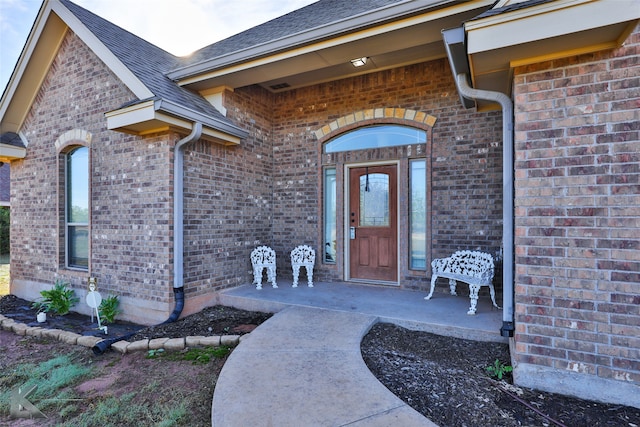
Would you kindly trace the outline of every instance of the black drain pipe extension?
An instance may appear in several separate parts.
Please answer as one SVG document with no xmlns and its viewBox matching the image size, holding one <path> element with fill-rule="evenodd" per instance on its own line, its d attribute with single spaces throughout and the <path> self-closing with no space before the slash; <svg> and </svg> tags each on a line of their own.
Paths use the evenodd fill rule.
<svg viewBox="0 0 640 427">
<path fill-rule="evenodd" d="M 173 285 L 175 305 L 173 311 L 167 319 L 159 325 L 175 322 L 180 316 L 184 307 L 184 289 L 183 285 L 184 269 L 184 249 L 183 245 L 184 237 L 184 212 L 183 208 L 184 204 L 184 154 L 182 147 L 187 143 L 199 139 L 202 133 L 202 123 L 195 122 L 191 132 L 188 136 L 180 140 L 176 145 L 174 151 L 174 261 L 174 285 Z M 136 334 L 136 331 L 125 335 L 100 341 L 92 347 L 94 354 L 99 355 L 104 353 L 110 346 L 116 342 L 127 339 Z"/>
</svg>

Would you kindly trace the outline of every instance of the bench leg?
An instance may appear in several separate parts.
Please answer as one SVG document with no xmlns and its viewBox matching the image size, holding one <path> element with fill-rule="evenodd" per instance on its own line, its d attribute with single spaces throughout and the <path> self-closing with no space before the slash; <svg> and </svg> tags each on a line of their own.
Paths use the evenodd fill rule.
<svg viewBox="0 0 640 427">
<path fill-rule="evenodd" d="M 449 279 L 450 294 L 454 296 L 457 296 L 456 289 L 457 283 L 455 279 Z"/>
<path fill-rule="evenodd" d="M 294 288 L 298 286 L 298 282 L 299 276 L 300 266 L 298 265 L 294 265 L 292 266 L 293 272 L 293 282 L 292 287 L 294 287 Z"/>
<path fill-rule="evenodd" d="M 261 291 L 262 287 L 262 272 L 263 268 L 261 267 L 257 267 L 253 269 L 254 280 L 254 284 L 256 284 L 256 289 Z"/>
<path fill-rule="evenodd" d="M 436 281 L 438 276 L 437 274 L 433 274 L 432 276 L 430 290 L 429 294 L 423 299 L 427 300 L 431 299 L 432 296 L 434 292 L 435 286 Z"/>
<path fill-rule="evenodd" d="M 275 267 L 267 267 L 267 269 L 268 281 L 272 283 L 272 287 L 274 288 L 278 288 L 277 284 L 276 283 L 276 271 Z"/>
<path fill-rule="evenodd" d="M 479 285 L 469 285 L 470 291 L 470 306 L 469 310 L 467 314 L 470 315 L 475 315 L 476 313 L 477 308 L 478 294 L 480 287 Z"/>
<path fill-rule="evenodd" d="M 308 287 L 313 287 L 313 266 L 307 265 L 305 267 L 307 272 L 308 280 Z"/>
<path fill-rule="evenodd" d="M 500 309 L 495 300 L 495 290 L 493 284 L 488 285 L 490 289 L 490 293 L 493 305 L 495 307 L 498 309 Z"/>
</svg>

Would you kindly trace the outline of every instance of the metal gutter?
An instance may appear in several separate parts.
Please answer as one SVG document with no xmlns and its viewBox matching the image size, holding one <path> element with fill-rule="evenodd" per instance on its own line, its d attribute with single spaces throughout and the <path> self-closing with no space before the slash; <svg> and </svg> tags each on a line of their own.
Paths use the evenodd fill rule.
<svg viewBox="0 0 640 427">
<path fill-rule="evenodd" d="M 503 128 L 503 249 L 503 324 L 500 331 L 502 336 L 512 337 L 515 329 L 514 323 L 514 160 L 513 137 L 513 104 L 510 98 L 506 94 L 499 92 L 475 89 L 470 86 L 468 77 L 469 69 L 466 52 L 464 27 L 442 31 L 445 46 L 456 84 L 464 106 L 469 109 L 469 101 L 478 99 L 491 101 L 499 103 L 502 108 Z"/>
<path fill-rule="evenodd" d="M 154 110 L 168 113 L 175 116 L 193 121 L 195 121 L 201 125 L 205 125 L 221 132 L 235 136 L 241 139 L 245 138 L 249 135 L 248 132 L 225 121 L 197 111 L 185 107 L 179 104 L 163 99 L 158 99 L 154 101 Z"/>
</svg>

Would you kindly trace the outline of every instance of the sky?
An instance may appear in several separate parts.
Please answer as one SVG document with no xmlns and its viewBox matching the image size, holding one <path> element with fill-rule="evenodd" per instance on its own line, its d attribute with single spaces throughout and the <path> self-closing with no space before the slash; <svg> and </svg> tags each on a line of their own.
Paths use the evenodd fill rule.
<svg viewBox="0 0 640 427">
<path fill-rule="evenodd" d="M 75 3 L 175 55 L 182 56 L 213 43 L 312 3 L 318 0 L 110 0 L 71 0 Z M 42 3 L 42 0 L 0 0 L 0 94 L 4 91 Z"/>
</svg>

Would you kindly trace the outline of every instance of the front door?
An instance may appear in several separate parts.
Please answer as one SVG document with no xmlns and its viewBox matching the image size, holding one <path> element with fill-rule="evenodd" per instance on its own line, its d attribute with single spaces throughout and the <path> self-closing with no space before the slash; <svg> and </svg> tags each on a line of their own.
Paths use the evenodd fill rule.
<svg viewBox="0 0 640 427">
<path fill-rule="evenodd" d="M 396 165 L 373 166 L 353 168 L 349 170 L 349 210 L 348 214 L 349 232 L 349 250 L 350 278 L 368 280 L 397 282 L 397 178 Z"/>
</svg>

